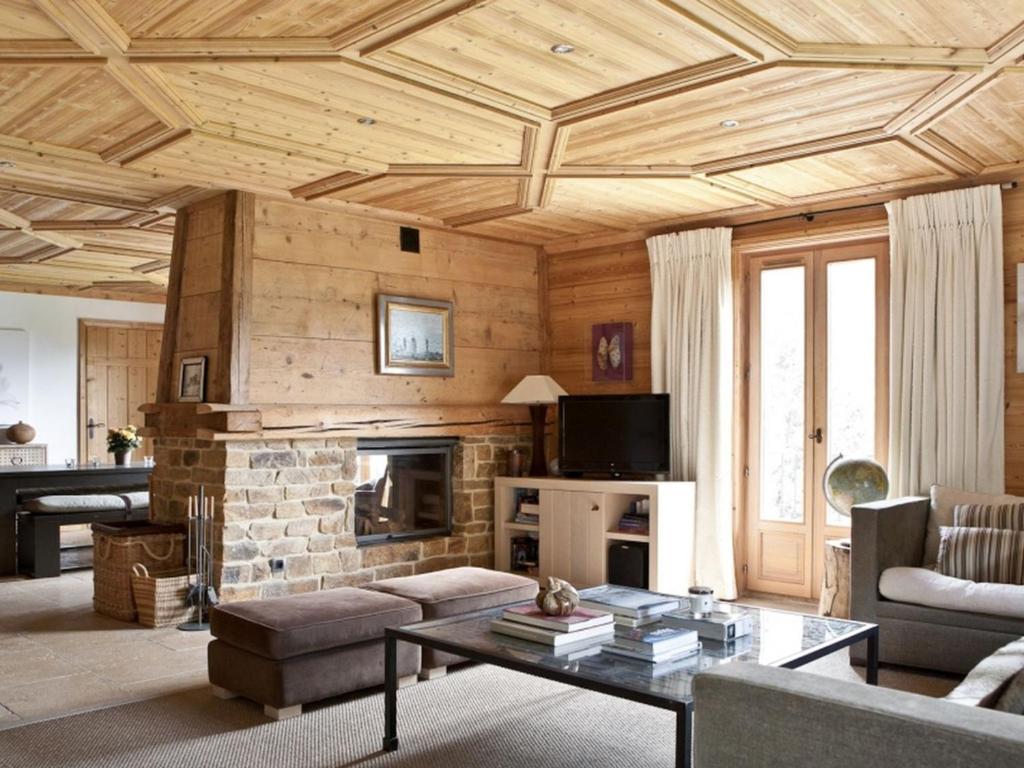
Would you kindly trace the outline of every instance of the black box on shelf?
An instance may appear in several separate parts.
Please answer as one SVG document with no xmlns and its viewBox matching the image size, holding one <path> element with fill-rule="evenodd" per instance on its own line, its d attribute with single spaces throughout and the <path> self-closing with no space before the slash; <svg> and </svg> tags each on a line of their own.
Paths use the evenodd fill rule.
<svg viewBox="0 0 1024 768">
<path fill-rule="evenodd" d="M 648 543 L 632 542 L 613 542 L 608 548 L 608 582 L 612 584 L 643 589 L 649 589 L 649 547 Z"/>
</svg>

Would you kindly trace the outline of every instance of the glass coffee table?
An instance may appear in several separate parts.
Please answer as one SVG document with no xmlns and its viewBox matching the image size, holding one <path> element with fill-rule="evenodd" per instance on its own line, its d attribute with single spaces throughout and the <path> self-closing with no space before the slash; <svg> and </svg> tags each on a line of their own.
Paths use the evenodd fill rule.
<svg viewBox="0 0 1024 768">
<path fill-rule="evenodd" d="M 705 640 L 700 654 L 655 665 L 602 653 L 600 640 L 596 645 L 556 650 L 543 645 L 491 632 L 490 621 L 501 617 L 503 607 L 386 630 L 385 647 L 385 735 L 382 743 L 386 751 L 397 751 L 397 642 L 406 642 L 454 654 L 484 663 L 676 712 L 675 766 L 682 768 L 690 767 L 693 705 L 692 682 L 699 673 L 725 663 L 753 663 L 794 669 L 861 641 L 867 641 L 867 683 L 878 684 L 878 625 L 747 606 L 739 606 L 750 612 L 753 620 L 752 634 L 727 643 Z"/>
</svg>

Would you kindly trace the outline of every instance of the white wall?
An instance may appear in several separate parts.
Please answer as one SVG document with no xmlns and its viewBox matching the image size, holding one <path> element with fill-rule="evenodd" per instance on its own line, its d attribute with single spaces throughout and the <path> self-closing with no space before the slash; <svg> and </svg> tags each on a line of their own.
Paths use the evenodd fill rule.
<svg viewBox="0 0 1024 768">
<path fill-rule="evenodd" d="M 29 399 L 28 412 L 20 418 L 37 429 L 35 442 L 48 444 L 48 459 L 51 464 L 62 464 L 65 458 L 77 456 L 78 352 L 78 319 L 113 320 L 163 323 L 165 306 L 158 304 L 0 292 L 0 328 L 25 329 L 29 334 Z"/>
</svg>

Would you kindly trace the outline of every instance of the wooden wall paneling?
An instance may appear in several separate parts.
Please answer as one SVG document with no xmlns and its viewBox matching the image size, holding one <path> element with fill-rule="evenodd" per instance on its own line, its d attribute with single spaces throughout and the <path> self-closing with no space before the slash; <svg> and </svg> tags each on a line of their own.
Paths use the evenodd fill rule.
<svg viewBox="0 0 1024 768">
<path fill-rule="evenodd" d="M 224 208 L 223 239 L 221 270 L 222 277 L 219 328 L 219 369 L 217 374 L 218 390 L 209 397 L 211 401 L 235 404 L 248 402 L 251 332 L 250 323 L 252 311 L 253 238 L 255 214 L 255 198 L 251 193 L 233 192 L 227 195 Z"/>
</svg>

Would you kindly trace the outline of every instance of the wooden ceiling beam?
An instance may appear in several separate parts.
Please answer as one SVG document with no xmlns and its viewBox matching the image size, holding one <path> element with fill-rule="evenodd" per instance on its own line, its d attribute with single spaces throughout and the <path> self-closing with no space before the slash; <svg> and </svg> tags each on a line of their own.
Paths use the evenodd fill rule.
<svg viewBox="0 0 1024 768">
<path fill-rule="evenodd" d="M 136 38 L 131 41 L 125 53 L 132 64 L 177 63 L 231 60 L 254 60 L 277 61 L 302 60 L 336 60 L 341 57 L 337 47 L 327 37 L 299 37 L 259 38 L 245 37 L 223 38 Z"/>
<path fill-rule="evenodd" d="M 541 124 L 531 142 L 531 153 L 528 165 L 529 175 L 523 195 L 523 206 L 529 209 L 541 207 L 545 202 L 544 195 L 548 174 L 553 168 L 557 168 L 564 145 L 564 141 L 559 141 L 559 133 L 565 134 L 555 122 L 546 122 Z"/>
<path fill-rule="evenodd" d="M 680 0 L 659 0 L 661 4 L 679 14 L 706 35 L 737 55 L 756 61 L 768 61 L 788 55 L 795 46 L 795 42 L 776 28 L 731 0 L 699 0 L 695 2 L 684 2 Z"/>
<path fill-rule="evenodd" d="M 767 164 L 828 153 L 843 149 L 866 146 L 886 141 L 892 138 L 884 129 L 874 128 L 866 130 L 843 134 L 791 145 L 782 146 L 758 152 L 701 163 L 694 166 L 693 172 L 712 176 Z"/>
<path fill-rule="evenodd" d="M 87 231 L 85 230 L 106 231 L 133 229 L 138 228 L 127 222 L 127 218 L 107 220 L 103 219 L 97 220 L 83 220 L 65 219 L 47 220 L 43 219 L 30 221 L 29 224 L 33 230 L 38 232 L 49 231 L 76 230 Z"/>
<path fill-rule="evenodd" d="M 132 40 L 128 34 L 97 0 L 37 0 L 36 4 L 82 48 L 105 58 L 107 71 L 130 93 L 159 120 L 172 128 L 183 128 L 198 124 L 198 116 L 173 90 L 160 73 L 145 67 L 133 67 L 126 56 Z"/>
<path fill-rule="evenodd" d="M 335 42 L 341 47 L 356 48 L 359 56 L 364 57 L 386 50 L 409 38 L 434 28 L 487 3 L 491 0 L 455 0 L 451 2 L 422 2 L 415 0 L 411 2 L 404 2 L 384 10 L 378 16 L 384 21 L 391 17 L 391 23 L 378 34 L 359 37 L 344 33 L 335 38 Z M 366 29 L 365 23 L 361 29 Z"/>
<path fill-rule="evenodd" d="M 990 63 L 989 53 L 985 49 L 971 48 L 911 46 L 892 46 L 853 44 L 816 44 L 797 44 L 787 57 L 791 61 L 812 66 L 823 66 L 849 64 L 905 69 L 930 69 L 966 72 L 979 71 Z"/>
<path fill-rule="evenodd" d="M 16 229 L 31 238 L 61 249 L 73 249 L 81 246 L 81 242 L 72 237 L 49 231 L 36 231 L 31 221 L 11 211 L 4 209 L 0 209 L 0 223 L 12 229 Z"/>
<path fill-rule="evenodd" d="M 900 137 L 901 141 L 934 162 L 961 176 L 973 176 L 982 174 L 985 170 L 984 165 L 961 149 L 933 131 L 927 130 L 918 134 L 904 135 Z"/>
<path fill-rule="evenodd" d="M 511 204 L 468 213 L 444 219 L 444 224 L 449 227 L 457 228 L 505 218 L 529 212 L 529 209 L 519 204 Z"/>
<path fill-rule="evenodd" d="M 720 175 L 715 177 L 699 176 L 693 177 L 698 181 L 739 195 L 752 202 L 762 204 L 769 207 L 785 207 L 793 204 L 792 199 L 782 194 L 753 183 L 727 175 Z"/>
<path fill-rule="evenodd" d="M 147 205 L 133 202 L 122 199 L 76 190 L 69 187 L 58 187 L 40 183 L 5 180 L 0 175 L 0 191 L 5 192 L 22 194 L 51 199 L 106 207 L 118 210 L 136 212 L 150 212 L 151 210 Z"/>
<path fill-rule="evenodd" d="M 346 171 L 291 189 L 290 193 L 294 198 L 304 200 L 313 200 L 331 195 L 339 191 L 366 183 L 384 177 L 386 174 L 364 174 Z"/>
</svg>

